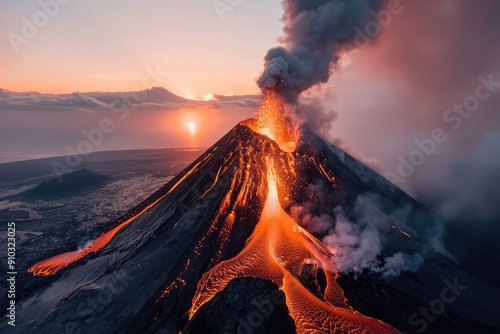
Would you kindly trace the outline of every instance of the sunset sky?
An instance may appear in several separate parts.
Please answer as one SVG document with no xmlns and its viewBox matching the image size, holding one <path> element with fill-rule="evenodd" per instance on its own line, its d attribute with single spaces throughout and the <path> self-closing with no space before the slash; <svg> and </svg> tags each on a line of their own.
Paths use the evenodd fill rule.
<svg viewBox="0 0 500 334">
<path fill-rule="evenodd" d="M 240 121 L 250 117 L 257 109 L 260 97 L 255 80 L 263 70 L 263 58 L 269 48 L 279 45 L 278 37 L 282 35 L 281 1 L 260 0 L 242 1 L 220 17 L 212 0 L 185 1 L 73 0 L 61 6 L 48 21 L 15 49 L 9 41 L 14 34 L 22 35 L 26 20 L 43 19 L 38 1 L 0 1 L 0 148 L 0 162 L 64 155 L 82 139 L 82 130 L 95 128 L 103 117 L 109 117 L 111 101 L 121 93 L 106 95 L 91 92 L 119 92 L 142 91 L 158 85 L 166 90 L 149 90 L 148 100 L 133 104 L 130 117 L 116 121 L 116 129 L 96 150 L 199 146 L 208 147 Z M 466 178 L 457 174 L 457 164 L 465 161 L 497 168 L 500 164 L 500 95 L 495 91 L 469 116 L 464 118 L 456 131 L 442 120 L 448 109 L 474 95 L 481 77 L 500 81 L 500 2 L 496 0 L 420 0 L 411 2 L 402 1 L 403 11 L 391 17 L 379 38 L 369 45 L 343 57 L 329 82 L 306 93 L 307 98 L 322 104 L 335 121 L 326 137 L 382 173 L 397 171 L 401 156 L 407 158 L 417 147 L 414 141 L 427 139 L 435 128 L 444 128 L 447 139 L 412 177 L 414 184 L 435 186 L 437 180 Z M 221 94 L 217 101 L 193 101 L 207 94 Z M 453 190 L 453 194 L 462 194 L 460 201 L 471 203 L 470 195 Z M 470 178 L 470 188 L 480 183 L 474 177 L 486 173 L 474 173 Z M 168 90 L 188 100 L 184 100 L 168 95 Z M 156 72 L 158 80 L 151 80 L 151 71 Z M 195 134 L 190 123 L 196 123 Z"/>
<path fill-rule="evenodd" d="M 59 11 L 25 44 L 19 45 L 19 54 L 14 51 L 7 36 L 11 32 L 22 36 L 23 16 L 31 20 L 41 8 L 37 1 L 1 1 L 0 6 L 0 87 L 12 91 L 22 91 L 35 90 L 42 93 L 70 93 L 76 91 L 129 91 L 141 86 L 146 67 L 159 68 L 168 75 L 163 86 L 174 93 L 187 97 L 199 97 L 207 93 L 227 94 L 231 92 L 238 94 L 258 93 L 254 81 L 262 67 L 262 59 L 267 49 L 275 45 L 277 37 L 281 34 L 281 24 L 279 20 L 282 14 L 280 2 L 263 0 L 243 1 L 231 11 L 225 12 L 221 20 L 212 1 L 155 0 L 151 1 L 117 0 L 104 1 L 92 0 L 81 1 L 74 0 L 60 6 Z"/>
</svg>

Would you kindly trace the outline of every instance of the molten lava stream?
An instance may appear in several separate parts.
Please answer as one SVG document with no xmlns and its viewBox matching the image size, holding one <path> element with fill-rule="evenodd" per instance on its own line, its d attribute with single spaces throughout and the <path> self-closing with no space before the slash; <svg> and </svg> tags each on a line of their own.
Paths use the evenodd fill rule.
<svg viewBox="0 0 500 334">
<path fill-rule="evenodd" d="M 61 254 L 42 261 L 29 268 L 28 272 L 32 273 L 36 276 L 38 275 L 47 276 L 52 275 L 89 254 L 96 252 L 110 242 L 116 233 L 124 226 L 136 218 L 134 217 L 126 221 L 110 231 L 103 234 L 92 242 L 90 245 L 82 249 Z"/>
<path fill-rule="evenodd" d="M 27 271 L 35 275 L 48 276 L 54 274 L 60 270 L 81 259 L 91 253 L 95 253 L 108 244 L 119 230 L 133 221 L 156 204 L 176 188 L 184 180 L 193 172 L 195 171 L 202 161 L 200 161 L 176 183 L 171 187 L 169 191 L 156 200 L 141 211 L 109 231 L 102 234 L 89 245 L 85 248 L 57 255 L 42 261 L 30 267 Z"/>
<path fill-rule="evenodd" d="M 298 225 L 281 207 L 278 197 L 277 184 L 274 172 L 269 172 L 268 177 L 268 196 L 260 220 L 245 247 L 235 258 L 219 263 L 204 275 L 200 281 L 189 313 L 191 318 L 197 310 L 224 288 L 233 278 L 249 276 L 258 277 L 272 281 L 279 285 L 286 295 L 286 303 L 299 333 L 399 333 L 396 329 L 378 320 L 366 317 L 352 309 L 347 304 L 340 286 L 336 283 L 333 264 L 329 260 L 330 254 L 327 247 Z M 322 295 L 315 295 L 302 285 L 298 278 L 304 264 L 318 264 L 319 270 L 323 270 L 327 278 L 327 287 Z M 317 281 L 317 276 L 312 278 Z"/>
<path fill-rule="evenodd" d="M 268 137 L 276 142 L 284 152 L 294 152 L 299 135 L 298 129 L 293 130 L 292 122 L 284 116 L 285 112 L 285 101 L 278 92 L 270 91 L 266 94 L 265 99 L 258 112 L 257 118 L 253 118 L 240 123 L 241 124 L 247 126 L 254 131 Z"/>
</svg>

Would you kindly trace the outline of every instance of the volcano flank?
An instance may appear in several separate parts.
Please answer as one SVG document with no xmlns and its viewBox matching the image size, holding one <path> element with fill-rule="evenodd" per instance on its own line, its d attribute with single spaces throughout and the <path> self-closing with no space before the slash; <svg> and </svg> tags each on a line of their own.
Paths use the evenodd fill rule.
<svg viewBox="0 0 500 334">
<path fill-rule="evenodd" d="M 253 333 L 379 333 L 418 332 L 407 320 L 408 315 L 439 294 L 444 279 L 473 280 L 453 262 L 426 244 L 426 235 L 417 233 L 422 225 L 437 218 L 419 203 L 376 173 L 344 152 L 310 132 L 303 130 L 294 146 L 282 145 L 255 130 L 255 119 L 239 124 L 181 173 L 142 203 L 100 233 L 99 237 L 86 248 L 50 257 L 45 256 L 28 270 L 41 280 L 21 303 L 18 311 L 19 327 L 27 332 L 34 330 L 38 333 L 68 332 L 103 333 Z M 361 194 L 377 194 L 379 209 L 388 214 L 404 207 L 411 207 L 412 211 L 404 222 L 388 221 L 381 258 L 399 252 L 407 254 L 419 253 L 427 259 L 417 271 L 403 272 L 392 282 L 378 272 L 338 272 L 335 262 L 336 248 L 321 241 L 329 232 L 311 232 L 291 215 L 293 206 L 311 200 L 308 186 L 321 183 L 323 198 L 315 209 L 319 215 L 341 205 L 348 214 Z M 485 329 L 492 322 L 470 307 L 450 307 L 431 323 L 433 331 L 449 330 L 463 332 Z M 459 298 L 468 299 L 466 292 Z"/>
</svg>

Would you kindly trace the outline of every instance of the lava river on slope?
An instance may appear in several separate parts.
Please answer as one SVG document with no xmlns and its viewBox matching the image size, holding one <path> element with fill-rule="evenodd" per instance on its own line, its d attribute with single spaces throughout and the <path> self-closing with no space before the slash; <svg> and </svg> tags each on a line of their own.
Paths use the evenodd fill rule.
<svg viewBox="0 0 500 334">
<path fill-rule="evenodd" d="M 207 198 L 211 198 L 210 205 L 218 203 L 213 214 L 207 214 L 210 218 L 206 229 L 202 228 L 191 244 L 191 249 L 179 258 L 179 265 L 171 278 L 165 277 L 161 287 L 135 316 L 141 332 L 154 332 L 167 322 L 166 318 L 177 312 L 181 314 L 173 327 L 175 332 L 182 331 L 182 323 L 193 317 L 200 308 L 225 288 L 230 281 L 239 277 L 257 277 L 274 282 L 286 294 L 286 305 L 295 323 L 297 333 L 399 333 L 395 328 L 379 320 L 365 316 L 348 305 L 342 290 L 336 281 L 337 274 L 331 259 L 335 254 L 335 250 L 327 247 L 293 220 L 285 211 L 300 198 L 309 181 L 318 176 L 336 188 L 335 175 L 327 168 L 323 156 L 297 150 L 297 142 L 300 136 L 299 132 L 288 125 L 280 113 L 283 103 L 277 95 L 269 94 L 261 108 L 259 118 L 246 121 L 239 125 L 254 133 L 252 142 L 246 142 L 233 135 L 221 143 L 226 147 L 215 145 L 173 181 L 113 225 L 86 248 L 58 255 L 37 263 L 28 270 L 35 275 L 50 276 L 60 271 L 70 270 L 88 255 L 101 252 L 131 224 L 140 230 L 139 221 L 168 201 L 173 201 L 174 190 L 183 191 L 188 180 L 196 179 L 209 166 L 213 171 L 211 186 L 183 205 L 189 209 Z M 214 191 L 223 192 L 220 202 L 209 195 Z M 224 180 L 230 186 L 227 190 L 217 185 Z M 156 238 L 164 229 L 157 229 L 152 238 Z"/>
</svg>

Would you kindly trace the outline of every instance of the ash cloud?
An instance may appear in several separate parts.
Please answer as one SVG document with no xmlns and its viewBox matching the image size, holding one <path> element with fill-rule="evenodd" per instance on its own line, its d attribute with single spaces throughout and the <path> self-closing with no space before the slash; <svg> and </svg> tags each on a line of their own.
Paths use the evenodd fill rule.
<svg viewBox="0 0 500 334">
<path fill-rule="evenodd" d="M 310 130 L 331 142 L 342 147 L 370 166 L 375 166 L 377 162 L 352 148 L 336 136 L 332 135 L 333 125 L 339 116 L 337 112 L 317 99 L 303 96 L 312 94 L 315 87 L 319 89 L 320 85 L 328 82 L 331 76 L 339 70 L 339 62 L 341 55 L 353 50 L 359 43 L 360 33 L 363 37 L 363 46 L 367 45 L 370 40 L 376 38 L 376 33 L 369 37 L 365 32 L 369 23 L 376 23 L 377 14 L 384 4 L 384 0 L 283 0 L 284 14 L 282 20 L 284 24 L 284 35 L 279 40 L 283 46 L 270 49 L 264 59 L 265 67 L 261 75 L 257 80 L 257 84 L 265 95 L 268 90 L 278 90 L 288 103 L 286 116 L 291 119 L 296 126 Z"/>
<path fill-rule="evenodd" d="M 278 89 L 289 102 L 295 103 L 301 93 L 318 84 L 327 82 L 332 72 L 332 68 L 339 60 L 339 53 L 342 49 L 341 45 L 350 43 L 357 36 L 356 28 L 364 27 L 371 17 L 371 12 L 380 10 L 383 0 L 284 0 L 283 5 L 285 12 L 283 17 L 284 27 L 284 35 L 280 40 L 283 46 L 270 49 L 265 57 L 265 68 L 261 76 L 257 79 L 257 83 L 264 92 L 269 89 Z"/>
<path fill-rule="evenodd" d="M 416 272 L 424 262 L 426 255 L 426 250 L 405 249 L 404 251 L 395 251 L 392 247 L 392 240 L 395 240 L 396 246 L 402 240 L 394 237 L 393 222 L 406 222 L 411 214 L 413 209 L 407 207 L 388 214 L 380 210 L 380 197 L 371 193 L 364 193 L 358 196 L 352 207 L 344 208 L 338 205 L 332 212 L 318 211 L 318 206 L 325 207 L 322 203 L 327 200 L 322 190 L 324 185 L 320 183 L 313 183 L 308 186 L 306 192 L 313 200 L 293 206 L 290 210 L 291 216 L 298 221 L 312 233 L 318 236 L 323 236 L 322 241 L 331 249 L 335 251 L 332 261 L 339 272 L 359 274 L 365 271 L 379 274 L 386 278 L 391 278 L 397 276 L 402 272 Z M 412 228 L 411 233 L 424 234 L 415 232 Z M 426 235 L 430 240 L 433 236 Z M 396 230 L 396 235 L 400 234 Z"/>
<path fill-rule="evenodd" d="M 395 216 L 387 215 L 380 211 L 375 201 L 370 194 L 361 194 L 354 203 L 354 217 L 353 221 L 347 218 L 343 209 L 339 205 L 334 209 L 335 225 L 329 231 L 328 235 L 324 237 L 323 242 L 335 250 L 335 255 L 332 259 L 337 269 L 341 272 L 361 272 L 365 270 L 380 273 L 385 277 L 397 276 L 403 271 L 416 272 L 424 262 L 424 256 L 419 253 L 408 254 L 400 252 L 384 256 L 384 245 L 386 237 L 392 227 L 390 222 L 395 220 Z"/>
<path fill-rule="evenodd" d="M 351 63 L 343 68 L 335 86 L 324 87 L 322 97 L 336 104 L 341 112 L 335 126 L 336 133 L 357 149 L 377 158 L 380 172 L 395 171 L 399 165 L 398 156 L 407 157 L 416 147 L 414 141 L 428 138 L 434 128 L 446 129 L 447 140 L 401 185 L 413 192 L 421 202 L 440 213 L 446 221 L 445 244 L 463 266 L 479 277 L 500 282 L 498 269 L 500 262 L 487 254 L 497 253 L 500 214 L 498 181 L 500 177 L 500 140 L 500 93 L 498 89 L 461 123 L 457 130 L 450 129 L 450 124 L 443 121 L 444 113 L 455 105 L 463 103 L 465 98 L 475 94 L 479 75 L 487 79 L 491 74 L 495 82 L 500 81 L 500 22 L 497 14 L 500 10 L 500 2 L 493 0 L 470 1 L 466 0 L 420 0 L 407 3 L 400 14 L 394 16 L 377 42 L 350 56 Z M 364 130 L 361 136 L 354 131 L 358 128 Z"/>
<path fill-rule="evenodd" d="M 328 109 L 322 102 L 316 99 L 311 100 L 294 107 L 292 115 L 296 118 L 295 123 L 312 131 L 331 142 L 335 142 L 336 138 L 333 138 L 331 134 L 333 123 L 338 119 L 338 113 L 332 109 Z"/>
<path fill-rule="evenodd" d="M 414 272 L 418 271 L 418 270 L 425 260 L 425 258 L 419 253 L 415 253 L 411 255 L 402 252 L 398 252 L 391 256 L 385 258 L 383 266 L 378 268 L 374 268 L 374 272 L 382 272 L 383 276 L 387 277 L 398 276 L 402 272 Z"/>
</svg>

